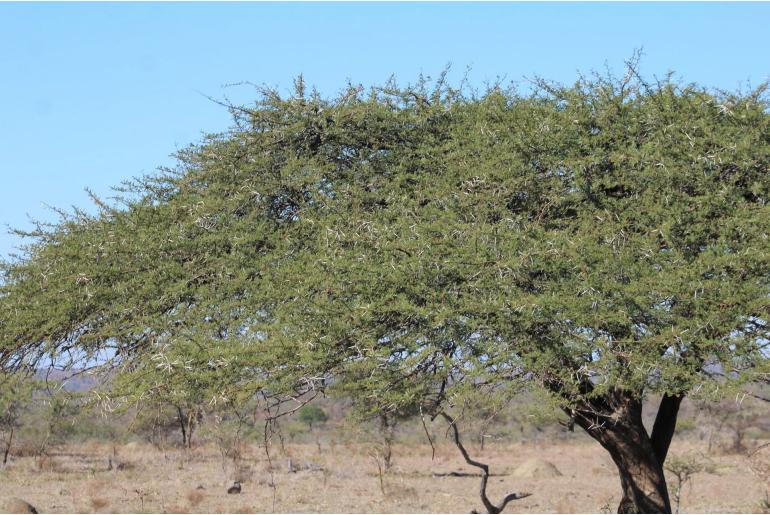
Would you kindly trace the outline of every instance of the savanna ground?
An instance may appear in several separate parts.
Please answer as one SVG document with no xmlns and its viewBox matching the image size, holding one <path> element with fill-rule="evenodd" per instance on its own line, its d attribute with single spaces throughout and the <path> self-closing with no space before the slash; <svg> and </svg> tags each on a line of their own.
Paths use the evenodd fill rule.
<svg viewBox="0 0 770 515">
<path fill-rule="evenodd" d="M 467 512 L 482 509 L 478 496 L 479 477 L 440 476 L 452 472 L 478 472 L 465 464 L 455 446 L 439 437 L 435 443 L 435 457 L 428 443 L 395 444 L 392 469 L 380 475 L 378 463 L 370 445 L 324 441 L 271 446 L 271 463 L 261 445 L 244 445 L 239 462 L 223 455 L 215 445 L 203 444 L 188 450 L 177 448 L 160 449 L 144 442 L 116 445 L 98 442 L 65 445 L 43 457 L 16 457 L 0 473 L 0 501 L 18 497 L 32 504 L 41 512 L 151 512 L 170 513 L 193 512 L 224 513 L 268 512 Z M 530 492 L 532 496 L 510 503 L 505 512 L 611 512 L 619 502 L 619 481 L 608 455 L 588 437 L 577 435 L 569 441 L 514 443 L 488 442 L 483 451 L 471 444 L 473 456 L 490 464 L 492 475 L 488 492 L 494 501 L 511 491 Z M 758 512 L 766 509 L 768 485 L 756 470 L 769 455 L 762 450 L 749 458 L 747 452 L 709 451 L 706 439 L 688 438 L 673 442 L 670 456 L 687 456 L 701 467 L 681 489 L 681 512 Z M 235 478 L 243 482 L 242 494 L 229 496 L 226 491 Z M 676 477 L 667 473 L 672 492 L 678 487 Z M 552 464 L 558 471 L 542 466 L 543 461 Z M 752 442 L 754 450 L 764 443 L 760 440 Z"/>
</svg>

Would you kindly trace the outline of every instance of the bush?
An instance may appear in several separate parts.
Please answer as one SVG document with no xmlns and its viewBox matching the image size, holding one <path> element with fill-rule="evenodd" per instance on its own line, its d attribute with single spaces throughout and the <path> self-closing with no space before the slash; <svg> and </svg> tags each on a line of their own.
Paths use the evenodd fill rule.
<svg viewBox="0 0 770 515">
<path fill-rule="evenodd" d="M 328 417 L 324 411 L 324 410 L 314 405 L 307 405 L 298 410 L 298 417 L 301 422 L 308 424 L 308 428 L 312 430 L 313 424 L 321 424 L 327 421 Z"/>
</svg>

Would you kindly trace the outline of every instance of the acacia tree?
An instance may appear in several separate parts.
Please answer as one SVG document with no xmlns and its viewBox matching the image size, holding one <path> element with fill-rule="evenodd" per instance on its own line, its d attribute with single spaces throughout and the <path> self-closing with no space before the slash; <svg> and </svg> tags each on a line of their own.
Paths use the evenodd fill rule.
<svg viewBox="0 0 770 515">
<path fill-rule="evenodd" d="M 663 467 L 682 398 L 767 377 L 770 246 L 770 118 L 764 86 L 746 94 L 717 92 L 667 79 L 648 85 L 631 65 L 625 77 L 586 77 L 569 87 L 538 81 L 528 95 L 495 87 L 480 95 L 451 89 L 441 77 L 431 88 L 423 79 L 413 87 L 348 88 L 334 101 L 307 94 L 301 80 L 290 99 L 266 90 L 253 106 L 230 106 L 235 127 L 179 154 L 180 168 L 131 183 L 128 196 L 90 216 L 79 212 L 50 227 L 39 227 L 24 255 L 3 267 L 5 277 L 0 295 L 0 358 L 7 369 L 70 353 L 93 360 L 105 355 L 124 374 L 138 374 L 164 384 L 179 369 L 196 370 L 220 396 L 299 394 L 324 388 L 330 375 L 361 398 L 389 410 L 417 404 L 437 417 L 469 387 L 515 389 L 520 383 L 542 385 L 569 417 L 607 450 L 617 466 L 622 488 L 621 512 L 670 512 Z M 642 425 L 641 407 L 650 393 L 663 395 L 652 431 Z"/>
</svg>

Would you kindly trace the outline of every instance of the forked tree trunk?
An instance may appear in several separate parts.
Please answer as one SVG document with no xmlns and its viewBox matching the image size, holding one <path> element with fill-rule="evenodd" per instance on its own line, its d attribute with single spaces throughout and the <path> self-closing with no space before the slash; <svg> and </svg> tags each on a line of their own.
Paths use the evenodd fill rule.
<svg viewBox="0 0 770 515">
<path fill-rule="evenodd" d="M 642 403 L 638 396 L 619 389 L 585 403 L 569 413 L 574 417 L 575 423 L 579 425 L 608 451 L 619 472 L 622 491 L 622 497 L 617 513 L 671 513 L 671 506 L 663 469 L 663 464 L 674 432 L 681 396 L 663 396 L 651 437 L 647 432 L 642 421 Z"/>
<path fill-rule="evenodd" d="M 643 427 L 627 426 L 617 427 L 610 431 L 606 431 L 600 442 L 609 452 L 618 470 L 621 482 L 622 494 L 622 499 L 618 508 L 618 513 L 671 513 L 671 507 L 662 465 L 658 462 L 648 436 Z"/>
</svg>

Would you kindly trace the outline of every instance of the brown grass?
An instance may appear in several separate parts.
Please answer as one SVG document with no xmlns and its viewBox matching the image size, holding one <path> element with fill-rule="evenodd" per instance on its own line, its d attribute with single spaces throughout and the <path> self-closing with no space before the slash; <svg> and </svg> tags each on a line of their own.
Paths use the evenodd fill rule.
<svg viewBox="0 0 770 515">
<path fill-rule="evenodd" d="M 26 440 L 19 440 L 13 444 L 12 450 L 14 456 L 23 457 L 34 457 L 40 454 L 40 445 L 34 442 Z"/>
<path fill-rule="evenodd" d="M 100 497 L 91 497 L 90 500 L 90 504 L 94 512 L 98 512 L 111 504 L 107 499 Z"/>
<path fill-rule="evenodd" d="M 120 460 L 138 465 L 135 470 L 106 470 L 106 457 L 113 452 L 111 446 L 70 446 L 60 449 L 54 460 L 39 469 L 34 458 L 16 458 L 1 474 L 0 502 L 15 496 L 26 500 L 43 512 L 111 511 L 128 513 L 149 512 L 247 513 L 252 512 L 354 512 L 373 513 L 436 512 L 463 513 L 482 509 L 478 497 L 478 477 L 434 477 L 432 473 L 472 472 L 449 441 L 438 439 L 435 460 L 427 444 L 394 446 L 393 468 L 383 475 L 383 495 L 377 469 L 366 444 L 324 445 L 319 455 L 316 444 L 286 446 L 296 465 L 316 464 L 324 470 L 302 469 L 289 473 L 286 458 L 276 451 L 273 455 L 274 470 L 270 472 L 263 448 L 257 445 L 244 445 L 240 467 L 224 466 L 216 447 L 200 446 L 194 454 L 172 449 L 161 452 L 148 445 L 136 444 L 116 449 Z M 493 501 L 512 491 L 532 492 L 532 496 L 510 504 L 506 512 L 582 512 L 615 511 L 619 498 L 619 481 L 607 452 L 587 438 L 572 441 L 537 444 L 511 444 L 489 443 L 483 453 L 471 444 L 472 455 L 490 464 L 493 475 L 488 490 Z M 766 484 L 749 469 L 748 457 L 740 455 L 713 455 L 714 470 L 694 475 L 682 494 L 682 512 L 756 512 L 765 498 Z M 520 465 L 531 458 L 551 462 L 563 475 L 558 477 L 516 478 L 511 474 Z M 705 453 L 705 442 L 675 439 L 670 454 Z M 241 495 L 227 495 L 226 490 L 238 476 L 245 478 Z"/>
<path fill-rule="evenodd" d="M 193 490 L 187 493 L 186 497 L 189 502 L 191 506 L 196 507 L 204 500 L 206 496 L 202 491 L 197 490 Z"/>
<path fill-rule="evenodd" d="M 235 472 L 233 479 L 235 481 L 239 481 L 245 483 L 253 479 L 254 475 L 254 471 L 252 466 L 247 465 L 240 465 Z"/>
<path fill-rule="evenodd" d="M 63 464 L 55 457 L 46 455 L 35 456 L 34 461 L 38 471 L 43 472 L 64 472 L 65 468 Z"/>
<path fill-rule="evenodd" d="M 131 461 L 119 461 L 114 464 L 116 470 L 120 471 L 124 471 L 133 470 L 137 468 L 137 464 Z"/>
</svg>

